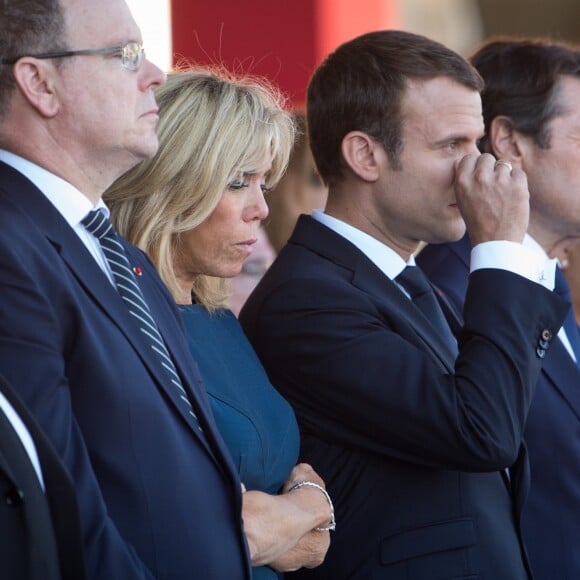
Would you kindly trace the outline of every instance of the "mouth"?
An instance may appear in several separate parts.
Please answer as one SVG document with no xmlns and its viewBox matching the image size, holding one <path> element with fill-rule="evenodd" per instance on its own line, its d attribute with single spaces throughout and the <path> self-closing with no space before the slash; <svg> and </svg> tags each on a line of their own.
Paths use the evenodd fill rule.
<svg viewBox="0 0 580 580">
<path fill-rule="evenodd" d="M 237 247 L 249 255 L 252 253 L 254 244 L 258 241 L 254 238 L 255 239 L 251 239 L 236 243 L 235 246 Z"/>
<path fill-rule="evenodd" d="M 251 239 L 239 242 L 235 244 L 236 246 L 247 247 L 251 248 L 256 242 L 257 240 L 258 239 L 255 238 Z"/>
<path fill-rule="evenodd" d="M 145 112 L 142 116 L 145 117 L 150 117 L 152 116 L 158 119 L 158 115 L 159 109 L 156 107 L 150 110 Z"/>
</svg>

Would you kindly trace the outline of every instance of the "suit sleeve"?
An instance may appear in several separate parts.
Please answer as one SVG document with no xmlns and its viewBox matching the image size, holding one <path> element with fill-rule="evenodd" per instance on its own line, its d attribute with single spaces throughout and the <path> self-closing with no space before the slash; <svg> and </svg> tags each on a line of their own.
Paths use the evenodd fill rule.
<svg viewBox="0 0 580 580">
<path fill-rule="evenodd" d="M 491 471 L 507 467 L 515 461 L 522 438 L 522 432 L 542 360 L 537 354 L 539 340 L 549 334 L 555 336 L 565 314 L 565 304 L 546 289 L 509 272 L 483 270 L 472 274 L 465 309 L 465 325 L 460 340 L 460 351 L 454 374 L 445 374 L 404 324 L 404 316 L 345 280 L 317 277 L 288 279 L 261 296 L 260 289 L 242 313 L 242 323 L 270 376 L 271 381 L 294 406 L 303 431 L 332 443 L 438 468 L 468 471 Z"/>
<path fill-rule="evenodd" d="M 2 372 L 31 410 L 66 466 L 74 481 L 80 510 L 87 568 L 95 578 L 132 580 L 153 579 L 152 575 L 138 557 L 132 546 L 125 541 L 110 518 L 91 464 L 81 431 L 75 419 L 71 401 L 70 387 L 67 381 L 67 352 L 75 348 L 74 337 L 62 336 L 62 319 L 75 316 L 74 312 L 58 311 L 58 304 L 50 303 L 39 281 L 32 276 L 17 248 L 2 240 L 0 254 L 0 363 Z M 91 330 L 79 328 L 78 332 L 87 332 Z"/>
</svg>

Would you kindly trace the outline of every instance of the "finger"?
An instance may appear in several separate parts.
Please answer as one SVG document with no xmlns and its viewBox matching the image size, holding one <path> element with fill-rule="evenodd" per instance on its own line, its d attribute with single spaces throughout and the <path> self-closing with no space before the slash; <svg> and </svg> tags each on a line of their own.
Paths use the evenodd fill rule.
<svg viewBox="0 0 580 580">
<path fill-rule="evenodd" d="M 456 161 L 455 165 L 456 173 L 458 171 L 471 173 L 475 166 L 476 161 L 481 155 L 468 154 L 461 158 Z"/>
<path fill-rule="evenodd" d="M 478 170 L 483 172 L 487 174 L 488 173 L 493 171 L 495 166 L 496 160 L 494 156 L 488 153 L 484 153 L 477 158 L 476 161 L 474 170 Z"/>
<path fill-rule="evenodd" d="M 512 172 L 513 168 L 512 164 L 509 160 L 505 159 L 499 159 L 495 161 L 494 167 L 494 171 L 501 171 L 505 172 L 506 170 L 510 175 Z"/>
</svg>

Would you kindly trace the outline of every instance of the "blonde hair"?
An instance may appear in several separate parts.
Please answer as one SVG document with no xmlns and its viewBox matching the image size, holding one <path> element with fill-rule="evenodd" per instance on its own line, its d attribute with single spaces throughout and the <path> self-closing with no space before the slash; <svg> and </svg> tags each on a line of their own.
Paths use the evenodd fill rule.
<svg viewBox="0 0 580 580">
<path fill-rule="evenodd" d="M 294 126 L 290 113 L 285 110 L 282 95 L 264 80 L 251 77 L 236 77 L 222 69 L 202 69 L 176 71 L 168 75 L 167 82 L 156 91 L 159 113 L 158 135 L 160 144 L 157 156 L 141 163 L 119 178 L 105 193 L 104 198 L 111 210 L 112 220 L 120 233 L 148 254 L 174 297 L 179 295 L 179 285 L 174 269 L 173 256 L 179 244 L 180 234 L 198 226 L 211 215 L 230 182 L 272 155 L 272 167 L 266 181 L 267 187 L 271 187 L 279 181 L 285 171 L 294 139 Z M 227 280 L 201 274 L 195 278 L 192 294 L 195 301 L 212 310 L 227 305 Z"/>
</svg>

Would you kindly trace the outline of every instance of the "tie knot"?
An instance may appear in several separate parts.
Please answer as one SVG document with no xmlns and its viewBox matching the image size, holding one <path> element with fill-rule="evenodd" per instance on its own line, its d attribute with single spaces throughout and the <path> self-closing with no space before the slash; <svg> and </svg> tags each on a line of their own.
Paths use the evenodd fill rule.
<svg viewBox="0 0 580 580">
<path fill-rule="evenodd" d="M 427 278 L 421 270 L 421 269 L 415 266 L 407 266 L 395 279 L 395 281 L 404 287 L 408 291 L 412 298 L 414 298 L 426 293 L 432 293 L 433 289 Z"/>
<path fill-rule="evenodd" d="M 92 234 L 99 239 L 104 238 L 109 232 L 113 231 L 113 226 L 103 211 L 99 209 L 100 210 L 93 210 L 86 215 L 81 221 L 84 227 Z"/>
</svg>

